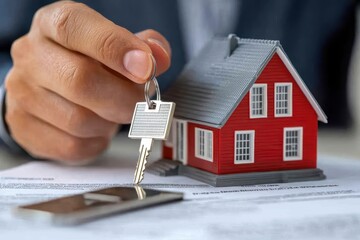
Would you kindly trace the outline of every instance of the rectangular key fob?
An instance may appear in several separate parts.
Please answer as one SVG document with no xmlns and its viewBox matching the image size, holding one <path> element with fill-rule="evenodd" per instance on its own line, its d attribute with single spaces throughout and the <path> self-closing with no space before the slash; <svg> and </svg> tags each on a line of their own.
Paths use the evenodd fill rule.
<svg viewBox="0 0 360 240">
<path fill-rule="evenodd" d="M 136 105 L 133 116 L 131 126 L 129 132 L 128 137 L 134 139 L 146 138 L 150 138 L 158 140 L 166 140 L 169 134 L 171 124 L 175 109 L 175 103 L 171 102 L 166 102 L 155 100 L 151 101 L 156 104 L 154 109 L 150 109 L 146 102 L 138 102 Z"/>
</svg>

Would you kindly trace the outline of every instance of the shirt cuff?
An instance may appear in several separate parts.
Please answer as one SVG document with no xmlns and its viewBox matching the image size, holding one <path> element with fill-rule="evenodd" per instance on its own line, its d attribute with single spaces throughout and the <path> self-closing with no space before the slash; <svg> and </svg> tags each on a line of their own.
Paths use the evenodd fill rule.
<svg viewBox="0 0 360 240">
<path fill-rule="evenodd" d="M 7 125 L 5 121 L 6 106 L 5 103 L 6 92 L 4 84 L 3 83 L 0 87 L 0 110 L 1 114 L 0 125 L 0 137 L 1 139 L 5 144 L 11 152 L 18 154 L 26 154 L 26 153 L 12 138 L 9 133 L 9 130 Z"/>
</svg>

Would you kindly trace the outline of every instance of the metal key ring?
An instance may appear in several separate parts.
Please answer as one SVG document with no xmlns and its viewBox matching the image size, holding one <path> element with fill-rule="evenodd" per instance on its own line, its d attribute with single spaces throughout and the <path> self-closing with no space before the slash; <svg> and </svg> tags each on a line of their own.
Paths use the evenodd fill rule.
<svg viewBox="0 0 360 240">
<path fill-rule="evenodd" d="M 151 54 L 151 56 L 153 63 L 154 66 L 153 71 L 151 75 L 151 78 L 146 82 L 144 90 L 145 99 L 148 105 L 149 109 L 153 109 L 155 108 L 155 104 L 154 102 L 150 100 L 149 91 L 151 81 L 155 82 L 154 83 L 157 97 L 156 99 L 157 101 L 161 101 L 161 97 L 159 85 L 157 80 L 155 76 L 156 76 L 156 62 L 153 56 Z"/>
</svg>

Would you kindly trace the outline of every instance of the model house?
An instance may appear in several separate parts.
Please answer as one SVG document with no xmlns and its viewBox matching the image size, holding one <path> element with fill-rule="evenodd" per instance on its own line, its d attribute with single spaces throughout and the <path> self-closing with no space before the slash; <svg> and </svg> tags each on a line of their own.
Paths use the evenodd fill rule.
<svg viewBox="0 0 360 240">
<path fill-rule="evenodd" d="M 215 38 L 208 43 L 198 56 L 190 61 L 174 84 L 165 95 L 164 99 L 177 103 L 170 137 L 163 145 L 163 160 L 151 166 L 151 171 L 161 175 L 182 174 L 206 182 L 215 186 L 225 186 L 262 183 L 312 180 L 321 179 L 325 177 L 320 169 L 317 169 L 317 139 L 318 121 L 327 122 L 326 116 L 308 89 L 292 64 L 278 41 L 247 39 L 242 39 L 230 34 L 227 38 Z"/>
</svg>

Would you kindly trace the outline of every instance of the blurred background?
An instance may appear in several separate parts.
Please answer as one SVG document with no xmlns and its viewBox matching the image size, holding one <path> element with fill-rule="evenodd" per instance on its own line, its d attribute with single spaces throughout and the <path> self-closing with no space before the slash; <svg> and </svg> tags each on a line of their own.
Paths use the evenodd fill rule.
<svg viewBox="0 0 360 240">
<path fill-rule="evenodd" d="M 360 29 L 360 8 L 357 3 L 356 12 L 356 17 L 355 40 L 348 72 L 348 84 L 347 88 L 349 107 L 353 121 L 348 128 L 325 128 L 319 130 L 319 153 L 328 155 L 360 159 L 360 35 L 359 37 Z M 341 108 L 341 105 L 336 105 L 335 108 Z"/>
</svg>

